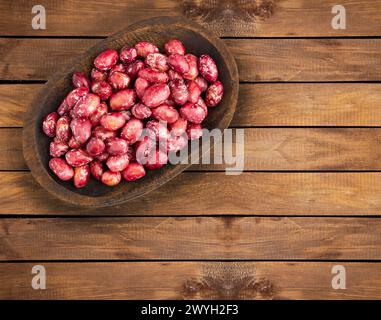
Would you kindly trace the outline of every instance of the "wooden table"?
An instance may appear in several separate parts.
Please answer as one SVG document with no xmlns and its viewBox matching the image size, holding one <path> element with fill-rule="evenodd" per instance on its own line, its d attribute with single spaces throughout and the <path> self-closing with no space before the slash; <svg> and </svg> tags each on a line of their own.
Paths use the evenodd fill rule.
<svg viewBox="0 0 381 320">
<path fill-rule="evenodd" d="M 346 299 L 381 298 L 381 85 L 381 0 L 340 0 L 347 12 L 347 30 L 336 30 L 331 27 L 332 10 L 335 0 L 190 1 L 161 0 L 117 1 L 39 1 L 47 10 L 47 30 L 32 30 L 31 23 L 33 1 L 2 1 L 0 5 L 0 59 L 1 63 L 0 108 L 0 298 L 52 299 L 95 298 L 161 299 L 205 298 L 288 299 Z M 240 74 L 240 99 L 232 128 L 245 128 L 245 171 L 242 175 L 226 176 L 222 165 L 196 166 L 147 196 L 121 206 L 99 210 L 84 210 L 60 202 L 53 198 L 33 180 L 23 160 L 21 138 L 23 111 L 47 78 L 73 58 L 101 39 L 135 21 L 159 15 L 182 15 L 201 23 L 221 36 L 236 58 Z M 32 267 L 38 264 L 46 268 L 47 290 L 31 289 Z M 340 264 L 346 269 L 346 290 L 332 288 L 332 268 Z"/>
</svg>

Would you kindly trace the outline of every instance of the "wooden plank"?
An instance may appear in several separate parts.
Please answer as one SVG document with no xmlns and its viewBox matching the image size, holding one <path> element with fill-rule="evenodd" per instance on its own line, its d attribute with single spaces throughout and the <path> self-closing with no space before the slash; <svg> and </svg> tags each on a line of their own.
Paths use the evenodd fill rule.
<svg viewBox="0 0 381 320">
<path fill-rule="evenodd" d="M 182 260 L 221 259 L 248 260 L 261 259 L 265 260 L 298 259 L 327 260 L 331 259 L 352 260 L 376 260 L 381 258 L 381 236 L 379 231 L 381 227 L 381 220 L 373 218 L 304 218 L 291 217 L 277 218 L 242 217 L 192 217 L 184 218 L 168 217 L 162 218 L 148 217 L 135 217 L 133 218 L 104 218 L 4 219 L 0 219 L 0 260 L 109 260 L 150 260 L 167 259 Z"/>
<path fill-rule="evenodd" d="M 15 128 L 11 128 L 7 129 L 3 128 L 4 129 L 0 129 L 0 170 L 23 170 L 27 169 L 23 156 L 22 151 L 22 133 L 21 129 Z"/>
<path fill-rule="evenodd" d="M 337 3 L 330 0 L 311 1 L 307 0 L 214 1 L 204 1 L 188 0 L 184 1 L 168 0 L 148 0 L 117 2 L 113 1 L 88 1 L 84 3 L 78 0 L 54 1 L 39 1 L 46 8 L 47 18 L 47 25 L 46 30 L 34 30 L 31 26 L 31 9 L 35 2 L 30 0 L 14 2 L 4 1 L 0 4 L 0 35 L 69 36 L 107 36 L 134 22 L 156 16 L 165 15 L 181 15 L 198 22 L 221 36 L 256 36 L 261 37 L 276 36 L 280 37 L 297 36 L 309 37 L 322 36 L 381 36 L 380 30 L 381 20 L 379 15 L 381 4 L 379 0 L 359 0 L 355 1 L 345 0 L 339 1 L 346 9 L 348 26 L 346 30 L 336 30 L 331 27 L 331 21 L 334 16 L 331 12 L 332 7 Z"/>
<path fill-rule="evenodd" d="M 0 85 L 0 127 L 21 127 L 23 122 L 23 118 L 27 105 L 29 105 L 37 92 L 42 88 L 43 84 L 19 84 L 5 85 Z"/>
<path fill-rule="evenodd" d="M 381 39 L 230 39 L 225 41 L 236 59 L 241 81 L 301 81 L 381 81 Z M 1 38 L 0 43 L 0 63 L 4 66 L 0 72 L 0 78 L 4 80 L 46 80 L 53 72 L 58 70 L 98 41 L 97 39 L 33 39 Z"/>
<path fill-rule="evenodd" d="M 205 171 L 218 170 L 224 170 L 228 167 L 236 171 L 249 170 L 339 170 L 343 171 L 354 170 L 381 170 L 381 149 L 378 144 L 381 139 L 381 129 L 377 128 L 366 129 L 360 128 L 352 129 L 324 128 L 248 128 L 243 130 L 244 141 L 236 140 L 236 131 L 234 130 L 232 150 L 234 156 L 241 155 L 242 163 L 236 160 L 233 165 L 228 164 L 223 156 L 211 153 L 209 162 L 206 157 L 202 160 L 212 164 L 201 164 L 193 166 L 189 170 L 201 170 Z M 2 128 L 0 132 L 0 170 L 26 170 L 27 166 L 24 161 L 22 152 L 21 129 L 15 128 Z M 227 148 L 226 152 L 231 153 Z"/>
<path fill-rule="evenodd" d="M 381 271 L 381 264 L 377 263 L 329 262 L 177 262 L 143 262 L 93 263 L 57 263 L 43 262 L 46 272 L 46 290 L 32 290 L 31 281 L 34 276 L 31 272 L 32 267 L 38 263 L 0 263 L 0 299 L 217 299 L 221 300 L 242 299 L 381 299 L 381 279 L 378 275 Z M 332 288 L 332 268 L 336 265 L 344 265 L 346 272 L 346 290 L 336 290 Z"/>
<path fill-rule="evenodd" d="M 57 214 L 64 215 L 156 215 L 310 215 L 379 215 L 381 211 L 381 173 L 376 172 L 370 173 L 244 173 L 240 175 L 228 176 L 223 173 L 188 172 L 180 175 L 165 185 L 147 195 L 130 202 L 126 205 L 100 209 L 91 209 L 71 206 L 59 201 L 39 186 L 28 172 L 0 172 L 0 192 L 1 196 L 0 205 L 0 214 L 51 215 Z"/>
<path fill-rule="evenodd" d="M 302 81 L 369 81 L 381 79 L 381 68 L 377 68 L 381 61 L 381 39 L 315 39 L 311 40 L 305 39 L 290 39 L 286 40 L 274 39 L 247 39 L 235 40 L 225 40 L 236 60 L 241 81 Z"/>
<path fill-rule="evenodd" d="M 231 126 L 381 126 L 381 97 L 380 84 L 370 83 L 283 83 L 279 84 L 274 83 L 270 84 L 240 84 L 239 103 Z"/>
<path fill-rule="evenodd" d="M 381 85 L 377 83 L 315 83 L 249 84 L 241 83 L 240 88 L 238 109 L 232 122 L 231 126 L 236 127 L 265 126 L 381 126 Z M 26 107 L 32 100 L 35 93 L 42 88 L 43 84 L 2 84 L 0 88 L 0 127 L 21 127 L 23 114 Z"/>
</svg>

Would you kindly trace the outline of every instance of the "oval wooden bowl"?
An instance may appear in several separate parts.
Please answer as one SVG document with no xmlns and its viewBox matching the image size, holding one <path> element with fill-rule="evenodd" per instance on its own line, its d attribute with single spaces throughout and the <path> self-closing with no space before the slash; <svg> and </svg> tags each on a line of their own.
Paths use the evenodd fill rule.
<svg viewBox="0 0 381 320">
<path fill-rule="evenodd" d="M 141 180 L 129 183 L 124 181 L 116 187 L 108 187 L 91 178 L 88 185 L 81 189 L 75 189 L 72 181 L 62 182 L 53 175 L 48 166 L 49 157 L 49 139 L 42 133 L 41 126 L 44 116 L 56 109 L 67 94 L 72 89 L 71 80 L 72 72 L 77 71 L 90 72 L 94 58 L 103 50 L 107 48 L 121 49 L 126 44 L 133 45 L 137 42 L 144 40 L 153 42 L 162 50 L 164 43 L 172 38 L 178 38 L 184 43 L 188 52 L 198 55 L 205 53 L 214 58 L 219 69 L 219 80 L 223 83 L 225 90 L 222 102 L 215 109 L 210 109 L 210 113 L 205 121 L 205 127 L 209 129 L 219 128 L 223 129 L 227 128 L 232 119 L 236 106 L 238 94 L 238 74 L 235 61 L 221 40 L 194 22 L 184 20 L 184 18 L 159 17 L 134 24 L 122 31 L 100 42 L 86 52 L 67 68 L 53 76 L 41 90 L 27 110 L 24 120 L 23 139 L 23 149 L 25 159 L 35 179 L 48 191 L 60 199 L 81 206 L 101 207 L 120 204 L 152 191 L 175 177 L 191 165 L 167 165 L 157 171 L 148 171 L 146 176 Z"/>
</svg>

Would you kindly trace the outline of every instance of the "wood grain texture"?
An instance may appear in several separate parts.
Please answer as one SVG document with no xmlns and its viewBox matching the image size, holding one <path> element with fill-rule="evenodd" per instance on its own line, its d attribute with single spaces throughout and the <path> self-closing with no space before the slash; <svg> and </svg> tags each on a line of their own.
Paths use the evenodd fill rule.
<svg viewBox="0 0 381 320">
<path fill-rule="evenodd" d="M 258 82 L 267 81 L 297 81 L 301 82 L 320 81 L 381 81 L 381 39 L 227 39 L 223 41 L 228 45 L 235 58 L 238 66 L 240 81 L 254 81 Z M 100 39 L 33 39 L 1 38 L 0 43 L 0 62 L 2 66 L 0 73 L 0 78 L 6 80 L 45 80 L 84 51 L 97 43 Z"/>
<path fill-rule="evenodd" d="M 336 2 L 328 0 L 311 1 L 305 0 L 224 0 L 217 1 L 207 0 L 147 0 L 118 2 L 112 1 L 88 1 L 84 4 L 81 0 L 52 1 L 39 1 L 45 6 L 47 13 L 47 30 L 33 30 L 30 25 L 31 17 L 31 9 L 35 2 L 29 0 L 25 1 L 3 1 L 0 5 L 0 35 L 69 36 L 106 36 L 115 32 L 133 22 L 159 15 L 180 15 L 191 19 L 202 24 L 221 36 L 255 36 L 260 37 L 277 36 L 281 37 L 296 36 L 308 37 L 315 36 L 380 36 L 381 19 L 379 15 L 381 4 L 379 0 L 343 0 L 339 3 L 345 6 L 347 13 L 347 23 L 351 26 L 344 30 L 336 30 L 331 27 L 331 20 L 334 15 L 330 12 Z"/>
<path fill-rule="evenodd" d="M 43 262 L 47 275 L 47 290 L 31 290 L 32 268 L 36 263 L 2 263 L 0 269 L 0 299 L 221 299 L 357 299 L 381 299 L 381 279 L 377 276 L 381 271 L 380 263 L 295 262 L 158 262 L 82 263 L 63 263 Z M 347 283 L 347 290 L 334 290 L 331 285 L 332 277 L 332 266 L 342 264 L 346 267 Z"/>
<path fill-rule="evenodd" d="M 241 83 L 239 89 L 239 100 L 236 113 L 230 126 L 234 127 L 281 126 L 381 126 L 381 83 L 289 83 L 253 84 Z M 43 84 L 2 84 L 0 88 L 0 127 L 22 127 L 22 118 L 26 108 L 31 102 L 35 94 L 42 88 Z"/>
<path fill-rule="evenodd" d="M 239 75 L 241 81 L 313 81 L 356 81 L 360 80 L 371 81 L 381 79 L 381 68 L 377 67 L 381 64 L 381 39 L 290 39 L 286 40 L 274 39 L 244 39 L 238 40 L 232 39 L 225 41 L 236 59 L 239 70 Z"/>
<path fill-rule="evenodd" d="M 229 167 L 236 171 L 245 170 L 258 170 L 262 171 L 281 170 L 336 170 L 340 171 L 361 170 L 369 171 L 376 170 L 381 170 L 381 150 L 380 146 L 381 138 L 381 129 L 377 128 L 347 128 L 343 129 L 335 128 L 246 128 L 242 133 L 245 141 L 236 140 L 236 130 L 233 130 L 233 144 L 231 148 L 234 156 L 242 155 L 244 163 L 240 166 L 235 158 L 233 165 L 228 164 L 227 159 L 216 152 L 211 152 L 210 159 L 212 164 L 202 164 L 194 165 L 187 170 L 198 170 L 207 171 L 224 170 Z M 24 160 L 22 152 L 21 129 L 17 128 L 1 128 L 0 133 L 0 170 L 27 170 L 28 168 Z M 206 156 L 201 161 L 207 161 Z"/>
<path fill-rule="evenodd" d="M 266 215 L 379 215 L 381 211 L 381 173 L 376 172 L 370 173 L 245 173 L 234 176 L 227 176 L 223 173 L 184 173 L 160 188 L 152 192 L 148 195 L 129 202 L 128 206 L 124 205 L 101 209 L 85 209 L 68 205 L 59 201 L 39 186 L 28 172 L 0 172 L 0 192 L 2 196 L 0 202 L 0 214 L 31 215 L 45 214 L 50 215 L 115 215 L 119 216 L 130 215 Z"/>
<path fill-rule="evenodd" d="M 240 84 L 239 102 L 231 126 L 357 126 L 381 126 L 381 85 L 377 83 L 285 83 L 279 84 L 275 83 L 259 84 Z"/>
<path fill-rule="evenodd" d="M 5 219 L 0 219 L 0 260 L 131 260 L 193 260 L 210 259 L 223 260 L 283 259 L 342 260 L 374 260 L 381 259 L 381 236 L 379 231 L 381 227 L 381 219 L 371 218 L 299 218 L 295 217 L 273 218 L 247 217 L 189 217 L 185 218 L 167 217 L 163 218 L 145 217 L 133 218 L 105 218 Z"/>
</svg>

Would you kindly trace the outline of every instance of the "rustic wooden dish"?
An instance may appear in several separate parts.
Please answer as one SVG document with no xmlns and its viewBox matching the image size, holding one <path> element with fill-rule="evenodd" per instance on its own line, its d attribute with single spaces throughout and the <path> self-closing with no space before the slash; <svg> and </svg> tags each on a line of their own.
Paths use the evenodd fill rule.
<svg viewBox="0 0 381 320">
<path fill-rule="evenodd" d="M 28 108 L 24 119 L 23 140 L 24 157 L 35 179 L 48 191 L 60 199 L 76 205 L 98 207 L 120 204 L 149 192 L 162 185 L 176 176 L 191 165 L 168 165 L 158 170 L 150 172 L 141 180 L 130 183 L 124 182 L 113 188 L 104 185 L 94 179 L 90 179 L 88 185 L 81 189 L 76 189 L 71 181 L 65 182 L 61 181 L 54 176 L 48 167 L 49 155 L 49 139 L 42 133 L 41 126 L 43 117 L 56 109 L 62 100 L 72 88 L 71 83 L 71 76 L 74 71 L 83 71 L 87 73 L 91 70 L 93 59 L 103 50 L 107 48 L 113 48 L 118 50 L 126 44 L 132 45 L 141 40 L 152 41 L 161 49 L 166 41 L 172 38 L 178 38 L 184 43 L 188 52 L 198 55 L 206 53 L 214 58 L 219 68 L 219 78 L 225 89 L 224 98 L 218 107 L 212 109 L 205 122 L 205 127 L 209 129 L 217 128 L 222 129 L 227 128 L 232 119 L 236 107 L 238 92 L 238 73 L 234 58 L 228 51 L 222 41 L 194 22 L 183 20 L 185 18 L 159 17 L 134 24 L 122 31 L 100 42 L 85 53 L 68 67 L 54 75 L 42 89 Z"/>
</svg>

